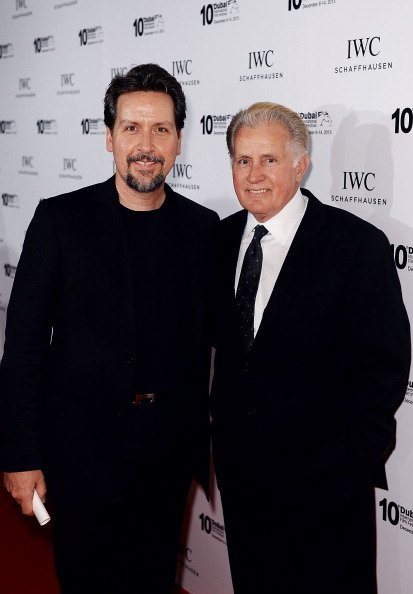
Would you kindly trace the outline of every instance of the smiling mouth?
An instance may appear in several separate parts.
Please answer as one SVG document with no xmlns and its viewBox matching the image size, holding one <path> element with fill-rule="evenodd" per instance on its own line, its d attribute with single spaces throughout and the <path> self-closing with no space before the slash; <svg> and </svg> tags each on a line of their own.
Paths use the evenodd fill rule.
<svg viewBox="0 0 413 594">
<path fill-rule="evenodd" d="M 157 157 L 149 155 L 141 154 L 136 154 L 136 155 L 128 157 L 127 161 L 129 166 L 134 163 L 142 167 L 148 167 L 148 166 L 152 167 L 158 163 L 162 165 L 164 164 L 164 159 L 161 157 Z"/>
<path fill-rule="evenodd" d="M 159 163 L 159 161 L 155 161 L 143 160 L 135 161 L 135 160 L 131 162 L 136 165 L 144 168 L 153 167 L 158 163 Z"/>
<path fill-rule="evenodd" d="M 263 194 L 269 191 L 268 189 L 255 189 L 257 190 L 251 189 L 247 189 L 246 191 L 251 194 L 256 195 L 258 195 Z"/>
</svg>

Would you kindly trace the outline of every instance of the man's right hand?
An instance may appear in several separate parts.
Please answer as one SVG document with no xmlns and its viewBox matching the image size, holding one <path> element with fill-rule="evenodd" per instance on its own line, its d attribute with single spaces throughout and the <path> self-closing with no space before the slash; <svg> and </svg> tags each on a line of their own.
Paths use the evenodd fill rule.
<svg viewBox="0 0 413 594">
<path fill-rule="evenodd" d="M 4 472 L 4 484 L 6 489 L 20 506 L 23 514 L 28 515 L 33 515 L 33 505 L 32 505 L 34 489 L 36 489 L 41 500 L 45 503 L 46 487 L 43 472 L 40 470 L 30 470 L 32 471 L 12 472 Z"/>
</svg>

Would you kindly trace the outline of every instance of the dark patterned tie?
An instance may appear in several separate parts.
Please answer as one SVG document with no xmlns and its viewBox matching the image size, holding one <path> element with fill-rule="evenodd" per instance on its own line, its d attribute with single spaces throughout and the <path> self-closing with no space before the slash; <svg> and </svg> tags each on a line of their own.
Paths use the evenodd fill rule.
<svg viewBox="0 0 413 594">
<path fill-rule="evenodd" d="M 239 316 L 240 334 L 243 347 L 246 352 L 250 349 L 254 339 L 254 316 L 255 302 L 261 271 L 263 254 L 262 256 L 261 240 L 269 231 L 262 225 L 256 225 L 253 238 L 245 253 L 236 294 L 236 305 Z"/>
</svg>

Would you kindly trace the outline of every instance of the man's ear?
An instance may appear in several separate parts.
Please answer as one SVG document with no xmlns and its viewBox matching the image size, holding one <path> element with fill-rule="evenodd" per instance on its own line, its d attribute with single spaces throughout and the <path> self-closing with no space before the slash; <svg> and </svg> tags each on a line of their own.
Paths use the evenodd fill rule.
<svg viewBox="0 0 413 594">
<path fill-rule="evenodd" d="M 178 133 L 178 139 L 177 152 L 177 156 L 181 154 L 182 135 L 182 131 L 181 129 Z"/>
<path fill-rule="evenodd" d="M 296 178 L 298 183 L 299 183 L 305 174 L 308 168 L 310 161 L 309 156 L 307 154 L 300 156 L 298 163 L 296 167 Z"/>
</svg>

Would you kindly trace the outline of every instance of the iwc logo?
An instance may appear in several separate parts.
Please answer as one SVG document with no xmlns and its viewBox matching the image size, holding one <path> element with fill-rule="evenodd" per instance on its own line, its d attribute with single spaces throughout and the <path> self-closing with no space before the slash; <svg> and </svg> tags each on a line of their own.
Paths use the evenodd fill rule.
<svg viewBox="0 0 413 594">
<path fill-rule="evenodd" d="M 28 0 L 15 0 L 15 12 L 12 16 L 13 20 L 18 18 L 31 16 L 33 13 L 29 8 L 27 4 L 28 4 Z"/>
<path fill-rule="evenodd" d="M 175 163 L 170 173 L 169 185 L 173 188 L 177 190 L 181 189 L 190 190 L 200 190 L 200 185 L 194 182 L 194 177 L 193 164 L 183 163 Z"/>
<path fill-rule="evenodd" d="M 60 74 L 58 80 L 58 86 L 57 95 L 72 95 L 79 94 L 80 90 L 77 84 L 77 80 L 75 72 L 66 72 Z"/>
<path fill-rule="evenodd" d="M 239 75 L 239 82 L 262 81 L 266 81 L 283 78 L 285 73 L 274 70 L 275 62 L 275 53 L 274 49 L 258 49 L 249 52 L 248 55 L 247 68 L 248 68 L 246 73 Z"/>
<path fill-rule="evenodd" d="M 192 59 L 184 58 L 172 62 L 172 73 L 179 81 L 182 86 L 188 85 L 192 85 L 192 86 L 200 84 L 200 80 L 193 76 L 193 72 L 194 68 Z"/>
<path fill-rule="evenodd" d="M 341 74 L 362 73 L 374 71 L 382 71 L 394 68 L 392 61 L 382 60 L 382 39 L 380 35 L 372 35 L 367 37 L 352 39 L 347 39 L 345 46 L 345 53 L 346 63 L 335 67 L 334 70 L 335 74 Z"/>
</svg>

